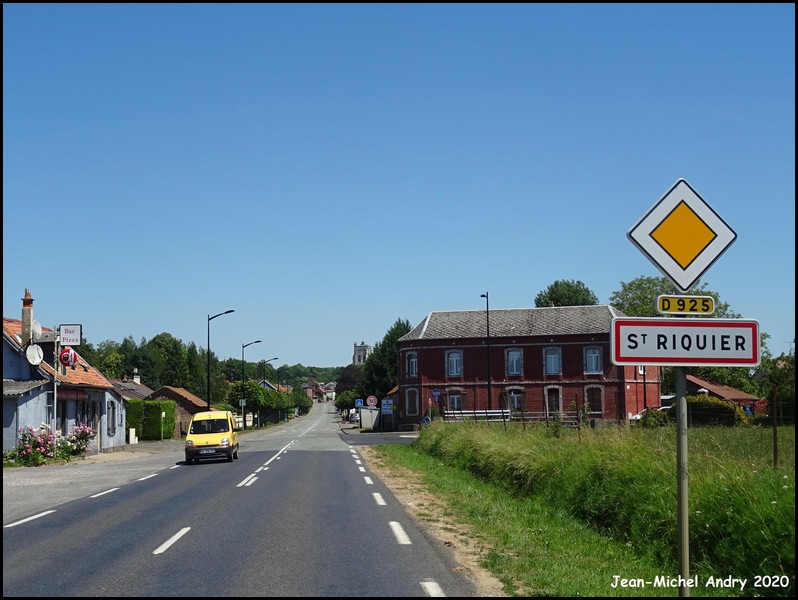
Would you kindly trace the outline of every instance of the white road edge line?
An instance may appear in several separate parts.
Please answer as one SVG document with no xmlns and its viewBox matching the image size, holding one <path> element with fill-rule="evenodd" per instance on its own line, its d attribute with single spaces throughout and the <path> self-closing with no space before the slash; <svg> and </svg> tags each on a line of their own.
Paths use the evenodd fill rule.
<svg viewBox="0 0 798 600">
<path fill-rule="evenodd" d="M 14 526 L 28 522 L 55 512 L 55 510 L 49 510 L 42 513 L 26 518 L 16 522 L 5 525 L 2 527 L 7 528 L 14 527 Z"/>
</svg>

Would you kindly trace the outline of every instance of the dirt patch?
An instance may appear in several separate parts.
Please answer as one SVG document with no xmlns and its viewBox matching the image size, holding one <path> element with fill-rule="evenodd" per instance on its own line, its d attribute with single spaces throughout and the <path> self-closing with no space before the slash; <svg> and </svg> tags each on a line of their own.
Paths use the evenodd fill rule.
<svg viewBox="0 0 798 600">
<path fill-rule="evenodd" d="M 460 523 L 451 515 L 444 512 L 445 503 L 429 492 L 418 474 L 409 469 L 390 467 L 368 446 L 359 446 L 358 450 L 368 464 L 368 468 L 389 488 L 406 512 L 414 518 L 422 529 L 447 547 L 453 550 L 456 561 L 461 565 L 460 570 L 468 572 L 476 584 L 480 597 L 506 597 L 510 595 L 503 591 L 501 582 L 478 564 L 480 554 L 488 549 L 473 536 L 470 526 Z"/>
</svg>

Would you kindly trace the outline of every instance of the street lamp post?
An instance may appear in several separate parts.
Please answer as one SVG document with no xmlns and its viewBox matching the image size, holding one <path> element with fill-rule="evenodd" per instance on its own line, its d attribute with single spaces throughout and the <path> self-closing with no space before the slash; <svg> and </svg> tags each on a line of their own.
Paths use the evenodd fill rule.
<svg viewBox="0 0 798 600">
<path fill-rule="evenodd" d="M 209 411 L 211 408 L 211 397 L 212 399 L 211 388 L 210 363 L 210 357 L 211 353 L 210 346 L 210 321 L 220 316 L 232 313 L 235 310 L 231 309 L 213 316 L 208 315 L 207 346 L 207 387 L 206 391 L 207 397 L 207 407 Z"/>
<path fill-rule="evenodd" d="M 280 383 L 280 371 L 284 369 L 284 367 L 281 367 L 277 369 L 276 370 L 277 390 L 279 393 L 280 389 L 279 390 Z"/>
<path fill-rule="evenodd" d="M 491 363 L 490 340 L 490 331 L 489 308 L 489 295 L 487 291 L 479 297 L 486 298 L 486 316 L 487 334 L 486 338 L 487 344 L 487 361 L 488 377 L 487 381 L 488 391 L 488 403 L 487 401 L 488 410 L 492 410 L 492 397 L 491 374 Z"/>
<path fill-rule="evenodd" d="M 242 344 L 242 370 L 241 385 L 242 397 L 244 393 L 245 367 L 244 354 L 244 349 L 248 346 L 259 343 L 261 343 L 261 340 L 257 340 L 246 344 Z M 245 405 L 242 406 L 243 425 L 242 423 L 243 430 L 246 430 L 246 414 Z"/>
<path fill-rule="evenodd" d="M 265 369 L 265 365 L 273 361 L 279 360 L 279 358 L 277 357 L 275 357 L 264 361 L 264 369 Z M 265 371 L 264 372 L 264 381 L 265 379 Z"/>
</svg>

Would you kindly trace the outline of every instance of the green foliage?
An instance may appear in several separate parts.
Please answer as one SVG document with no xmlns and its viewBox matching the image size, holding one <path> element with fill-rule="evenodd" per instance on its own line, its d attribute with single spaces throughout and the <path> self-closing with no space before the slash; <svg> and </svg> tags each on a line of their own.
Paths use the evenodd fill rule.
<svg viewBox="0 0 798 600">
<path fill-rule="evenodd" d="M 131 428 L 135 429 L 137 438 L 142 436 L 142 427 L 144 420 L 144 400 L 140 399 L 131 399 L 126 402 L 125 416 L 126 420 L 125 427 L 126 425 L 126 439 L 129 434 Z M 126 440 L 129 444 L 129 439 Z"/>
<path fill-rule="evenodd" d="M 306 414 L 309 412 L 313 405 L 313 400 L 300 390 L 295 390 L 291 396 L 293 400 L 293 404 L 299 411 L 299 415 Z"/>
<path fill-rule="evenodd" d="M 620 281 L 621 289 L 612 293 L 609 300 L 610 304 L 628 316 L 633 317 L 661 317 L 656 308 L 656 300 L 659 295 L 672 295 L 680 293 L 669 279 L 663 276 L 657 277 L 651 277 L 641 276 L 629 282 Z M 713 316 L 719 318 L 740 318 L 740 316 L 732 311 L 728 303 L 721 301 L 718 293 L 707 289 L 705 282 L 698 281 L 689 291 L 689 295 L 697 295 L 712 296 L 715 301 L 715 312 Z"/>
<path fill-rule="evenodd" d="M 666 411 L 652 410 L 650 409 L 645 411 L 640 420 L 640 425 L 645 428 L 660 427 L 668 424 L 676 420 L 673 412 L 675 410 L 672 408 Z"/>
<path fill-rule="evenodd" d="M 136 428 L 137 436 L 142 440 L 155 440 L 168 439 L 172 438 L 176 423 L 176 402 L 172 400 L 143 400 L 143 413 L 141 425 Z M 162 419 L 162 413 L 166 414 Z"/>
<path fill-rule="evenodd" d="M 342 393 L 336 393 L 336 397 L 334 405 L 339 411 L 347 410 L 346 411 L 355 407 L 355 399 L 359 397 L 354 390 L 348 390 Z"/>
<path fill-rule="evenodd" d="M 365 398 L 372 394 L 380 398 L 384 397 L 398 382 L 398 351 L 396 347 L 397 341 L 412 330 L 409 321 L 401 319 L 397 319 L 387 332 L 381 341 L 374 345 L 372 354 L 366 359 L 363 369 L 363 377 L 354 388 L 357 397 Z"/>
<path fill-rule="evenodd" d="M 91 440 L 96 434 L 95 430 L 87 425 L 78 425 L 73 432 L 64 436 L 60 431 L 52 432 L 49 425 L 42 423 L 37 430 L 29 426 L 19 429 L 19 440 L 15 448 L 5 452 L 3 456 L 4 463 L 22 466 L 40 466 L 51 462 L 68 461 L 73 457 L 82 455 L 89 448 Z"/>
<path fill-rule="evenodd" d="M 598 304 L 598 299 L 594 293 L 581 281 L 569 280 L 557 280 L 544 290 L 537 294 L 534 301 L 536 307 L 563 306 L 579 306 L 594 305 Z"/>
<path fill-rule="evenodd" d="M 704 425 L 722 425 L 733 426 L 737 424 L 748 422 L 742 409 L 731 402 L 705 395 L 686 396 L 687 406 L 687 419 L 689 427 Z M 672 407 L 668 413 L 675 416 L 676 408 Z"/>
<path fill-rule="evenodd" d="M 357 364 L 352 364 L 345 367 L 343 367 L 337 377 L 333 379 L 336 383 L 336 395 L 346 392 L 355 388 L 363 377 L 363 365 Z"/>
<path fill-rule="evenodd" d="M 437 464 L 458 468 L 509 492 L 519 503 L 533 498 L 556 510 L 564 511 L 604 536 L 627 546 L 660 567 L 662 573 L 678 572 L 675 435 L 673 427 L 645 428 L 610 427 L 578 431 L 564 428 L 559 438 L 546 434 L 544 426 L 500 428 L 467 422 L 454 424 L 434 422 L 422 431 L 412 447 L 435 458 Z M 689 431 L 690 550 L 693 573 L 726 577 L 729 573 L 752 580 L 754 575 L 789 575 L 792 587 L 768 592 L 792 597 L 794 593 L 795 545 L 795 427 L 782 427 L 778 433 L 786 464 L 772 469 L 772 442 L 767 429 L 748 427 L 700 427 Z M 524 545 L 509 550 L 514 556 L 526 553 Z M 512 505 L 503 505 L 503 512 L 512 511 Z"/>
<path fill-rule="evenodd" d="M 239 400 L 246 399 L 245 412 L 250 413 L 259 411 L 265 407 L 265 397 L 267 390 L 261 387 L 254 380 L 247 380 L 243 382 L 239 381 L 231 385 L 227 391 L 225 402 L 236 407 L 236 412 L 240 414 L 241 410 Z"/>
</svg>

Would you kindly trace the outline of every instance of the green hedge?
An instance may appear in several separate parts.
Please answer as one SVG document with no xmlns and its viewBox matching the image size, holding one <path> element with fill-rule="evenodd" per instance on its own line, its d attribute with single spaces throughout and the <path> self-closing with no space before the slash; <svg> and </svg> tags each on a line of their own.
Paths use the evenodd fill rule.
<svg viewBox="0 0 798 600">
<path fill-rule="evenodd" d="M 126 418 L 127 437 L 131 428 L 135 428 L 138 440 L 152 440 L 171 439 L 177 422 L 176 409 L 176 402 L 171 400 L 148 400 L 132 399 L 127 401 Z M 161 413 L 165 413 L 165 418 L 161 417 Z"/>
</svg>

